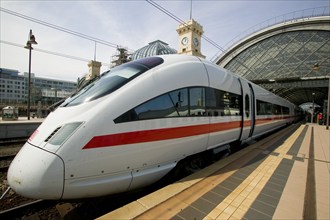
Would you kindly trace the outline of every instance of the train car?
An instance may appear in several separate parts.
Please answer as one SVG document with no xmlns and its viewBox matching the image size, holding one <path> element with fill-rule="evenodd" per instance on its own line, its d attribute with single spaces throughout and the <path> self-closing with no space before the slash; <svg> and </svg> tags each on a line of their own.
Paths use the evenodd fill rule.
<svg viewBox="0 0 330 220">
<path fill-rule="evenodd" d="M 198 57 L 181 55 L 169 55 L 146 58 L 121 65 L 103 74 L 96 80 L 68 99 L 46 118 L 25 144 L 11 164 L 8 173 L 8 183 L 13 190 L 25 197 L 47 199 L 70 199 L 94 197 L 129 191 L 153 183 L 161 178 L 176 166 L 178 162 L 189 156 L 234 142 L 242 142 L 266 133 L 285 124 L 291 123 L 294 119 L 294 105 L 287 101 L 232 73 Z"/>
</svg>

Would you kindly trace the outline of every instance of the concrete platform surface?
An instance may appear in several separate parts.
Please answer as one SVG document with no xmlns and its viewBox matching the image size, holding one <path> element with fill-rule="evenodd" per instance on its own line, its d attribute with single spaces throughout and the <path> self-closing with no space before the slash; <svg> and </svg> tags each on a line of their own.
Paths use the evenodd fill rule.
<svg viewBox="0 0 330 220">
<path fill-rule="evenodd" d="M 27 117 L 19 117 L 18 120 L 9 121 L 0 119 L 0 140 L 20 138 L 26 138 L 31 136 L 32 134 L 39 126 L 44 120 L 44 118 L 32 118 L 31 116 L 30 120 L 27 120 Z"/>
<path fill-rule="evenodd" d="M 330 205 L 330 131 L 323 126 L 315 124 L 307 124 L 305 125 L 292 125 L 255 143 L 232 155 L 215 163 L 196 173 L 109 213 L 98 219 L 105 219 L 330 219 L 329 209 Z"/>
<path fill-rule="evenodd" d="M 28 117 L 19 117 L 18 120 L 2 120 L 1 116 L 0 118 L 0 124 L 12 124 L 29 123 L 39 123 L 43 122 L 45 118 L 33 118 L 31 116 L 29 121 L 27 118 Z"/>
</svg>

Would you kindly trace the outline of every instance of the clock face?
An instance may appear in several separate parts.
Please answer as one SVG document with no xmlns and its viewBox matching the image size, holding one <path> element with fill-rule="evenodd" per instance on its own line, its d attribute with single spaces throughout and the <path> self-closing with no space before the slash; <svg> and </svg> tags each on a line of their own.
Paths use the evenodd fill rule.
<svg viewBox="0 0 330 220">
<path fill-rule="evenodd" d="M 195 37 L 193 40 L 194 45 L 197 47 L 199 44 L 199 42 L 197 38 Z"/>
<path fill-rule="evenodd" d="M 189 38 L 186 37 L 182 38 L 181 42 L 183 45 L 187 45 L 188 43 L 188 39 Z"/>
</svg>

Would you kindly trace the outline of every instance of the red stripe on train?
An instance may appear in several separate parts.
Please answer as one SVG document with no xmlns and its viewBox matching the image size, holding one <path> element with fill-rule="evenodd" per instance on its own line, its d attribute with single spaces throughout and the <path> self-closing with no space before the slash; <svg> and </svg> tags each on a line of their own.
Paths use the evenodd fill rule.
<svg viewBox="0 0 330 220">
<path fill-rule="evenodd" d="M 84 149 L 107 147 L 121 145 L 140 143 L 147 142 L 166 140 L 180 138 L 188 137 L 198 135 L 206 134 L 211 132 L 215 132 L 228 130 L 238 128 L 242 125 L 240 121 L 236 121 L 234 122 L 230 122 L 210 124 L 197 125 L 180 127 L 169 128 L 137 131 L 131 132 L 105 135 L 101 136 L 96 136 L 91 139 L 83 148 Z"/>
<path fill-rule="evenodd" d="M 279 121 L 289 119 L 293 117 L 291 116 L 277 116 L 279 117 L 264 118 L 260 118 L 256 120 L 256 125 L 262 124 L 269 123 L 273 121 Z"/>
<path fill-rule="evenodd" d="M 243 125 L 241 121 L 235 121 L 233 122 L 225 122 L 219 123 L 198 125 L 179 127 L 159 129 L 136 131 L 116 134 L 112 134 L 100 136 L 95 136 L 82 148 L 85 149 L 108 147 L 122 145 L 139 143 L 157 141 L 188 137 L 198 135 L 206 134 L 216 132 L 229 130 L 239 128 Z M 261 124 L 266 123 L 272 120 L 278 120 L 284 118 L 268 118 L 264 119 L 257 119 L 255 124 Z M 251 120 L 247 121 L 244 121 L 244 127 L 251 126 Z"/>
</svg>

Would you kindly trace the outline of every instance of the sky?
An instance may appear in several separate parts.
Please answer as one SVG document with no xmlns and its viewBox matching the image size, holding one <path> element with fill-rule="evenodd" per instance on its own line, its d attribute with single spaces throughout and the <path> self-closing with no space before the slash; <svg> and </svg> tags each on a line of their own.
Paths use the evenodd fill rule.
<svg viewBox="0 0 330 220">
<path fill-rule="evenodd" d="M 29 62 L 29 51 L 24 48 L 31 28 L 38 44 L 33 46 L 31 65 L 31 72 L 40 77 L 46 77 L 70 81 L 75 81 L 88 72 L 87 61 L 95 59 L 105 64 L 110 64 L 117 48 L 108 46 L 67 33 L 8 13 L 8 10 L 56 26 L 134 50 L 141 48 L 156 40 L 161 40 L 178 51 L 178 35 L 176 31 L 179 23 L 146 1 L 142 0 L 130 0 L 78 1 L 72 0 L 66 1 L 45 0 L 41 1 L 24 0 L 20 1 L 10 0 L 0 0 L 0 68 L 14 69 L 22 73 L 28 72 Z M 204 30 L 204 35 L 213 41 L 223 49 L 227 49 L 234 42 L 260 28 L 294 16 L 307 15 L 315 11 L 321 11 L 320 7 L 330 7 L 330 2 L 326 0 L 217 0 L 210 1 L 203 0 L 157 0 L 156 3 L 182 20 L 188 21 L 191 13 L 193 19 L 202 25 Z M 211 60 L 223 51 L 202 39 L 201 46 L 202 54 L 206 56 L 206 60 Z M 108 70 L 109 65 L 102 65 L 101 72 Z"/>
</svg>

